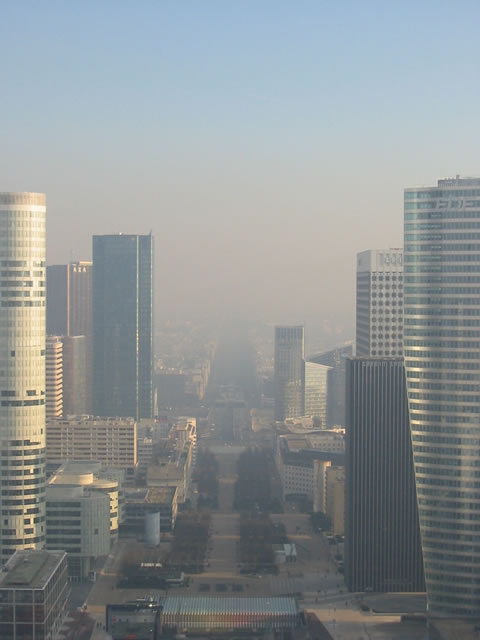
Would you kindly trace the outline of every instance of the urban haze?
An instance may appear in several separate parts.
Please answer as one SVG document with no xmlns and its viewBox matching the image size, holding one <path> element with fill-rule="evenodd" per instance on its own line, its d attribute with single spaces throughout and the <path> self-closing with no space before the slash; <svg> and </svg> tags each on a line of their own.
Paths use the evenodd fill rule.
<svg viewBox="0 0 480 640">
<path fill-rule="evenodd" d="M 164 638 L 371 640 L 470 640 L 480 630 L 480 423 L 480 184 L 478 110 L 479 8 L 475 2 L 334 3 L 280 0 L 66 3 L 26 1 L 1 5 L 0 282 L 0 640 L 157 640 Z"/>
</svg>

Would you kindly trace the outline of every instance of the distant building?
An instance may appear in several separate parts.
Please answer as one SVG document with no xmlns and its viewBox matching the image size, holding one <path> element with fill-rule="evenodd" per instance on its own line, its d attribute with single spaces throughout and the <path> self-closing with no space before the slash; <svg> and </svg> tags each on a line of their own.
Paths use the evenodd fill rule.
<svg viewBox="0 0 480 640">
<path fill-rule="evenodd" d="M 277 438 L 276 455 L 276 464 L 281 479 L 284 499 L 289 496 L 306 499 L 313 504 L 314 510 L 325 511 L 325 468 L 330 465 L 343 466 L 344 460 L 344 452 L 337 449 L 343 448 L 343 438 L 337 434 L 330 434 L 342 441 L 330 440 L 327 445 L 327 439 L 313 440 L 307 435 L 295 435 L 281 435 Z"/>
<path fill-rule="evenodd" d="M 178 491 L 177 498 L 179 503 L 183 503 L 187 499 L 193 467 L 195 444 L 189 440 L 182 442 L 178 439 L 170 439 L 167 441 L 160 442 L 156 444 L 152 458 L 147 468 L 146 483 L 148 487 L 176 487 Z"/>
<path fill-rule="evenodd" d="M 92 263 L 87 261 L 58 265 L 47 266 L 47 335 L 55 335 L 63 337 L 64 351 L 68 350 L 68 360 L 70 369 L 75 368 L 75 387 L 70 386 L 72 378 L 68 373 L 64 383 L 64 389 L 68 395 L 68 402 L 83 407 L 80 411 L 65 410 L 65 415 L 73 413 L 91 413 L 92 359 Z M 79 338 L 74 342 L 67 339 L 74 337 Z"/>
<path fill-rule="evenodd" d="M 332 531 L 336 534 L 344 535 L 345 525 L 345 520 L 344 516 L 345 506 L 345 469 L 337 467 L 330 467 L 326 471 L 326 505 L 325 513 L 330 519 Z"/>
<path fill-rule="evenodd" d="M 348 399 L 346 433 L 345 577 L 348 588 L 352 591 L 371 589 L 378 592 L 401 591 L 424 591 L 423 567 L 413 469 L 404 368 L 402 359 L 351 358 L 347 360 L 347 394 Z"/>
<path fill-rule="evenodd" d="M 327 429 L 330 423 L 328 412 L 328 401 L 329 387 L 331 384 L 331 376 L 332 368 L 321 364 L 307 361 L 305 364 L 305 391 L 304 412 L 306 416 L 311 416 L 315 418 L 321 428 Z"/>
<path fill-rule="evenodd" d="M 46 417 L 47 421 L 54 418 L 60 418 L 63 414 L 63 347 L 62 338 L 58 336 L 47 336 L 46 343 Z"/>
<path fill-rule="evenodd" d="M 275 412 L 275 420 L 282 421 L 289 417 L 304 416 L 304 326 L 276 326 L 275 331 L 274 380 Z"/>
<path fill-rule="evenodd" d="M 328 426 L 332 427 L 336 425 L 345 425 L 345 398 L 346 388 L 345 384 L 346 376 L 346 359 L 352 355 L 353 349 L 352 344 L 341 346 L 323 353 L 314 355 L 307 358 L 308 362 L 312 362 L 326 366 L 331 367 L 331 371 L 329 374 L 329 382 L 327 396 L 327 418 Z"/>
<path fill-rule="evenodd" d="M 67 336 L 62 338 L 63 350 L 63 416 L 88 414 L 90 405 L 89 401 L 90 393 L 89 389 L 91 380 L 87 381 L 87 340 L 86 336 L 81 335 L 77 336 Z"/>
<path fill-rule="evenodd" d="M 47 423 L 46 451 L 48 461 L 96 461 L 104 463 L 108 467 L 123 469 L 132 476 L 135 472 L 137 463 L 137 428 L 136 423 L 133 419 L 125 418 L 110 418 L 86 416 L 82 415 L 52 420 Z"/>
<path fill-rule="evenodd" d="M 370 250 L 357 253 L 356 323 L 356 357 L 401 357 L 403 353 L 403 249 L 391 249 L 387 250 Z"/>
<path fill-rule="evenodd" d="M 47 335 L 74 336 L 83 335 L 88 337 L 92 336 L 92 262 L 83 261 L 67 264 L 47 266 Z"/>
<path fill-rule="evenodd" d="M 2 615 L 0 619 L 0 639 L 5 640 L 55 640 L 66 616 L 69 591 L 67 569 L 67 555 L 64 551 L 24 550 L 15 552 L 5 565 L 0 575 L 0 595 Z"/>
<path fill-rule="evenodd" d="M 93 236 L 93 412 L 99 416 L 111 416 L 130 417 L 136 419 L 153 417 L 152 369 L 153 365 L 153 336 L 152 332 L 153 294 L 152 272 L 153 268 L 153 239 L 151 235 L 119 235 Z"/>
</svg>

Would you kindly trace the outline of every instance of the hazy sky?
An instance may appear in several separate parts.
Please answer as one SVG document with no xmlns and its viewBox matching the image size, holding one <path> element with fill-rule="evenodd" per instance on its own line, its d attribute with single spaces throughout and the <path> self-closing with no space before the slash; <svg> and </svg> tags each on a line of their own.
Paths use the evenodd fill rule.
<svg viewBox="0 0 480 640">
<path fill-rule="evenodd" d="M 305 321 L 312 341 L 335 343 L 353 335 L 355 252 L 366 249 L 402 245 L 402 187 L 434 183 L 439 176 L 480 175 L 480 41 L 478 34 L 480 5 L 477 1 L 331 2 L 300 0 L 43 1 L 4 0 L 1 4 L 0 37 L 0 190 L 46 191 L 48 198 L 48 261 L 52 263 L 91 258 L 91 234 L 123 232 L 156 234 L 156 319 L 209 316 L 240 310 L 274 323 Z"/>
</svg>

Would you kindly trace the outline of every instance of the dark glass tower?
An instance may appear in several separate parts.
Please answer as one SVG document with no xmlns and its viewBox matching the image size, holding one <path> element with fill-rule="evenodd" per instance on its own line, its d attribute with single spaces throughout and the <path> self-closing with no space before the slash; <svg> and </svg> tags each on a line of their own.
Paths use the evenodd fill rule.
<svg viewBox="0 0 480 640">
<path fill-rule="evenodd" d="M 410 436 L 404 366 L 401 358 L 348 358 L 347 364 L 346 478 L 345 543 L 345 577 L 348 588 L 352 591 L 371 589 L 378 592 L 397 591 L 424 591 L 424 580 Z"/>
<path fill-rule="evenodd" d="M 105 416 L 148 418 L 152 416 L 152 312 L 153 288 L 152 283 L 153 239 L 151 235 L 120 235 L 93 236 L 93 410 L 96 415 Z"/>
</svg>

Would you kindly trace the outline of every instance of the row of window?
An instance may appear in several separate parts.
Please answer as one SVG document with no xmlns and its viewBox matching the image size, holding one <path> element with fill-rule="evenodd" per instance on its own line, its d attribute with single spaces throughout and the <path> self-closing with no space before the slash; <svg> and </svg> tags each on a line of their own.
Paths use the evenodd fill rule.
<svg viewBox="0 0 480 640">
<path fill-rule="evenodd" d="M 404 191 L 404 200 L 417 199 L 440 198 L 447 198 L 470 197 L 480 196 L 480 189 L 475 189 L 471 188 L 465 189 L 456 188 L 454 189 L 439 189 L 415 191 Z"/>
<path fill-rule="evenodd" d="M 1 307 L 45 307 L 45 301 L 41 300 L 35 301 L 14 301 L 8 300 L 10 301 L 1 301 Z"/>
</svg>

